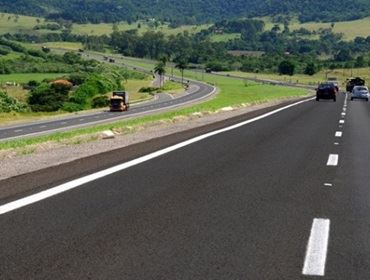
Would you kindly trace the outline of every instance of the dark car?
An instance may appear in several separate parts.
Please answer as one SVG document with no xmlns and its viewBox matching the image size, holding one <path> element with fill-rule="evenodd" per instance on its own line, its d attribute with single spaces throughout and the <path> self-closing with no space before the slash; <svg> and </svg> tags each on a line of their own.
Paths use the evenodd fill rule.
<svg viewBox="0 0 370 280">
<path fill-rule="evenodd" d="M 316 101 L 318 101 L 321 99 L 332 99 L 335 103 L 336 99 L 337 89 L 335 85 L 332 83 L 321 83 L 316 90 Z"/>
<path fill-rule="evenodd" d="M 364 86 L 365 84 L 365 80 L 359 77 L 355 77 L 357 78 L 351 78 L 347 79 L 346 86 L 346 91 L 348 92 L 352 92 L 354 87 L 357 86 Z"/>
<path fill-rule="evenodd" d="M 336 89 L 338 93 L 339 91 L 339 82 L 338 81 L 330 80 L 325 83 L 330 84 L 332 84 Z"/>
</svg>

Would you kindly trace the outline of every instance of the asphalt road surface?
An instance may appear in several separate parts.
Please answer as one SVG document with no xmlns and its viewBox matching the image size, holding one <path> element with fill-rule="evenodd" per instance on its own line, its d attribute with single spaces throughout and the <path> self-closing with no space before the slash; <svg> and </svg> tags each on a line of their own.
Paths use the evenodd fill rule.
<svg viewBox="0 0 370 280">
<path fill-rule="evenodd" d="M 166 110 L 202 100 L 208 97 L 215 92 L 215 87 L 195 81 L 191 81 L 190 93 L 177 98 L 172 98 L 167 94 L 158 94 L 155 100 L 136 105 L 132 105 L 128 112 L 113 112 L 105 111 L 96 113 L 84 114 L 80 114 L 70 117 L 60 118 L 50 121 L 43 121 L 13 126 L 0 127 L 0 140 L 7 140 L 29 136 L 34 136 L 51 133 L 57 131 L 61 131 L 79 127 L 89 126 L 110 121 L 129 117 L 140 116 L 151 113 Z"/>
<path fill-rule="evenodd" d="M 370 175 L 369 171 L 370 113 L 369 102 L 345 101 L 343 93 L 336 101 L 308 101 L 257 119 L 256 114 L 245 116 L 236 123 L 254 118 L 242 125 L 203 136 L 206 132 L 194 131 L 194 135 L 186 135 L 187 142 L 168 149 L 169 139 L 147 143 L 145 147 L 127 150 L 134 154 L 128 155 L 124 151 L 116 152 L 117 163 L 127 163 L 83 179 L 87 172 L 76 173 L 69 179 L 58 177 L 67 172 L 65 167 L 58 167 L 42 188 L 52 188 L 55 196 L 23 194 L 0 201 L 0 279 L 7 279 L 259 279 L 370 279 Z M 18 179 L 11 187 L 15 189 L 35 181 L 36 173 Z M 99 156 L 91 160 L 92 165 L 102 161 Z M 60 189 L 73 186 L 70 190 L 57 194 Z M 183 136 L 173 135 L 174 143 Z"/>
</svg>

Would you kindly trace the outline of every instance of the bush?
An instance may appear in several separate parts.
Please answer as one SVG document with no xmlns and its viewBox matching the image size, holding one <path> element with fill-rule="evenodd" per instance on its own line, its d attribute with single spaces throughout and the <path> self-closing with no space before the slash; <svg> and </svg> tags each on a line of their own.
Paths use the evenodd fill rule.
<svg viewBox="0 0 370 280">
<path fill-rule="evenodd" d="M 315 64 L 313 63 L 308 63 L 306 66 L 305 71 L 304 69 L 304 74 L 312 76 L 313 75 L 316 73 L 317 73 L 317 68 Z"/>
<path fill-rule="evenodd" d="M 19 112 L 24 112 L 28 110 L 28 109 L 27 105 L 17 101 L 17 100 L 7 95 L 8 94 L 4 92 L 0 92 L 0 113 Z"/>
<path fill-rule="evenodd" d="M 37 112 L 41 111 L 48 112 L 56 111 L 62 108 L 64 103 L 68 98 L 68 88 L 63 85 L 59 84 L 54 84 L 42 83 L 41 85 L 33 89 L 30 93 L 28 97 L 28 103 L 33 111 Z"/>
<path fill-rule="evenodd" d="M 71 112 L 75 112 L 83 110 L 85 108 L 81 105 L 76 103 L 69 102 L 65 102 L 63 105 L 62 110 L 64 111 Z"/>
<path fill-rule="evenodd" d="M 0 47 L 0 55 L 4 55 L 4 56 L 9 54 L 10 52 L 8 49 L 1 46 Z"/>
<path fill-rule="evenodd" d="M 93 108 L 101 108 L 109 106 L 109 99 L 104 95 L 100 95 L 102 96 L 98 96 L 94 98 L 93 99 L 91 103 L 92 107 Z"/>
<path fill-rule="evenodd" d="M 152 87 L 143 87 L 139 89 L 139 92 L 142 93 L 151 93 L 155 92 L 160 88 Z"/>
<path fill-rule="evenodd" d="M 290 76 L 294 75 L 295 71 L 295 64 L 290 61 L 286 60 L 283 60 L 279 65 L 278 69 L 280 74 L 285 75 L 290 75 Z"/>
<path fill-rule="evenodd" d="M 86 73 L 81 73 L 81 72 L 79 73 L 74 73 L 70 75 L 68 80 L 74 85 L 74 86 L 83 84 L 87 79 L 88 77 Z"/>
</svg>

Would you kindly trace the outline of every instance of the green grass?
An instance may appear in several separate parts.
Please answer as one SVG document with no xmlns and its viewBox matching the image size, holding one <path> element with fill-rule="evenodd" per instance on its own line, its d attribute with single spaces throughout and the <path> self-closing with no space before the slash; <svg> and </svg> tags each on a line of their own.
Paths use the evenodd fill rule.
<svg viewBox="0 0 370 280">
<path fill-rule="evenodd" d="M 203 78 L 205 82 L 211 83 L 217 85 L 220 91 L 212 100 L 196 105 L 182 109 L 164 113 L 111 123 L 112 124 L 101 125 L 89 128 L 85 128 L 67 132 L 56 133 L 51 135 L 43 136 L 27 139 L 28 138 L 2 142 L 0 144 L 0 150 L 23 148 L 29 146 L 35 145 L 49 141 L 61 142 L 66 141 L 73 141 L 73 138 L 84 135 L 90 136 L 107 129 L 123 132 L 129 132 L 136 127 L 153 123 L 164 120 L 170 122 L 179 116 L 186 116 L 196 112 L 207 112 L 220 110 L 221 108 L 231 106 L 239 106 L 242 104 L 254 104 L 291 97 L 299 97 L 306 96 L 308 92 L 302 89 L 297 89 L 268 85 L 263 85 L 251 82 L 245 83 L 239 79 L 224 77 L 220 77 L 209 74 L 205 74 L 189 71 L 185 71 L 186 78 L 199 79 Z M 148 69 L 153 69 L 153 64 L 144 62 L 139 64 L 143 68 L 145 64 Z M 176 75 L 180 74 L 178 70 L 174 70 Z"/>
<path fill-rule="evenodd" d="M 164 85 L 160 90 L 161 92 L 165 92 L 174 95 L 179 94 L 184 92 L 185 88 L 184 90 L 183 84 L 182 86 L 181 83 L 170 81 L 166 81 Z"/>
<path fill-rule="evenodd" d="M 229 74 L 249 78 L 255 78 L 271 80 L 303 84 L 308 85 L 316 85 L 319 83 L 327 80 L 327 78 L 334 77 L 344 86 L 346 79 L 352 76 L 358 76 L 363 78 L 368 81 L 370 80 L 370 68 L 359 68 L 357 69 L 338 69 L 321 71 L 312 76 L 302 74 L 298 74 L 291 76 L 275 74 L 253 73 L 242 72 L 238 71 L 230 72 L 225 72 L 225 74 Z"/>
<path fill-rule="evenodd" d="M 37 20 L 40 19 L 40 24 L 44 24 L 44 19 L 30 16 L 26 16 L 20 15 L 18 17 L 14 14 L 4 13 L 0 13 L 0 35 L 8 33 L 14 34 L 15 33 L 26 33 L 32 35 L 32 34 L 55 33 L 60 31 L 40 30 L 33 30 L 34 26 L 38 25 Z"/>
<path fill-rule="evenodd" d="M 35 80 L 40 82 L 45 79 L 53 79 L 59 77 L 61 77 L 66 74 L 60 73 L 23 73 L 19 74 L 0 74 L 0 84 L 6 83 L 7 82 L 26 83 L 30 81 L 31 80 Z"/>
<path fill-rule="evenodd" d="M 224 34 L 215 34 L 210 37 L 210 40 L 213 42 L 226 42 L 230 40 L 239 39 L 241 36 L 241 34 L 237 33 L 226 33 Z"/>
<path fill-rule="evenodd" d="M 75 51 L 83 48 L 83 44 L 78 42 L 48 42 L 46 43 L 40 43 L 36 44 L 28 43 L 22 43 L 22 45 L 28 48 L 36 49 L 40 49 L 44 46 L 51 48 L 58 48 L 73 51 Z"/>
<path fill-rule="evenodd" d="M 345 40 L 352 40 L 358 36 L 362 37 L 366 37 L 370 35 L 370 17 L 352 21 L 336 22 L 333 29 L 333 33 L 343 33 Z M 321 28 L 331 28 L 331 23 L 310 22 L 306 23 L 300 23 L 297 19 L 293 19 L 290 23 L 289 28 L 292 30 L 296 30 L 301 28 L 305 28 L 311 31 L 317 31 Z M 270 30 L 276 23 L 271 22 L 271 18 L 267 17 L 263 17 L 265 18 L 261 18 L 265 23 L 265 29 Z M 279 26 L 283 29 L 283 25 Z"/>
<path fill-rule="evenodd" d="M 143 34 L 147 31 L 160 31 L 168 35 L 175 35 L 187 31 L 192 34 L 200 32 L 202 30 L 206 29 L 211 25 L 189 25 L 183 26 L 176 28 L 171 28 L 166 24 L 158 27 L 154 27 L 151 25 L 143 21 L 141 21 L 130 24 L 126 22 L 121 22 L 117 24 L 118 30 L 121 31 L 125 31 L 134 29 L 138 30 L 139 34 Z M 98 24 L 73 24 L 72 34 L 89 35 L 107 35 L 113 33 L 113 24 L 105 23 Z M 139 23 L 141 26 L 141 28 L 138 28 Z"/>
</svg>

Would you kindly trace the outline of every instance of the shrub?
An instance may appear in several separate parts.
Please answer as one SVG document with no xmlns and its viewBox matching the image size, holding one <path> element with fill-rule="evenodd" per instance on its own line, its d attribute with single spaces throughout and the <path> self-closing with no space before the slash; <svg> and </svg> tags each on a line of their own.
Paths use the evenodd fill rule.
<svg viewBox="0 0 370 280">
<path fill-rule="evenodd" d="M 69 102 L 65 102 L 63 105 L 62 110 L 64 111 L 71 112 L 75 112 L 80 111 L 84 109 L 82 105 L 75 103 Z"/>
<path fill-rule="evenodd" d="M 68 94 L 69 90 L 65 85 L 59 84 L 54 84 L 42 83 L 41 85 L 33 89 L 30 93 L 28 97 L 28 103 L 33 111 L 37 112 L 42 111 L 47 112 L 56 111 L 62 108 L 64 103 L 68 98 Z"/>
<path fill-rule="evenodd" d="M 98 96 L 94 98 L 93 97 L 92 104 L 92 108 L 100 108 L 109 106 L 109 100 L 106 95 L 102 95 Z"/>
<path fill-rule="evenodd" d="M 295 71 L 295 64 L 290 61 L 286 60 L 283 60 L 279 65 L 278 69 L 280 74 L 285 75 L 294 75 Z"/>
<path fill-rule="evenodd" d="M 155 92 L 160 88 L 152 87 L 143 87 L 139 89 L 139 92 L 142 93 L 151 93 Z"/>
<path fill-rule="evenodd" d="M 17 100 L 7 95 L 8 94 L 4 92 L 0 92 L 0 113 L 17 112 L 24 112 L 28 110 L 28 109 L 27 105 L 17 101 Z"/>
</svg>

